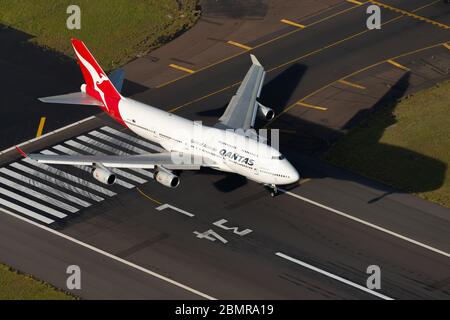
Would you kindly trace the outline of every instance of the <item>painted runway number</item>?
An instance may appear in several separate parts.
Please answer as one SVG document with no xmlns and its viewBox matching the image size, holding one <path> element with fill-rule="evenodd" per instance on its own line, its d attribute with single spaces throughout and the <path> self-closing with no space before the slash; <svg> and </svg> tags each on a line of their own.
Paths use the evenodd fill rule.
<svg viewBox="0 0 450 320">
<path fill-rule="evenodd" d="M 238 227 L 231 227 L 224 225 L 229 221 L 225 219 L 221 219 L 213 223 L 214 226 L 221 228 L 227 231 L 231 231 L 235 234 L 241 236 L 241 237 L 247 235 L 253 231 L 250 229 L 244 229 L 240 231 Z M 195 231 L 194 232 L 197 238 L 202 239 L 208 239 L 206 240 L 214 241 L 218 240 L 225 244 L 229 242 L 223 237 L 211 229 L 208 230 L 202 233 Z"/>
</svg>

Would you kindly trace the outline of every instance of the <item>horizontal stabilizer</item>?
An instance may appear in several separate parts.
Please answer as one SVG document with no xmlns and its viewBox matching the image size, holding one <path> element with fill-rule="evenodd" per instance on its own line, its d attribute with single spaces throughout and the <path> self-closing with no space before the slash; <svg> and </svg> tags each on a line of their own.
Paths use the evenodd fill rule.
<svg viewBox="0 0 450 320">
<path fill-rule="evenodd" d="M 103 103 L 91 97 L 85 93 L 83 92 L 75 92 L 77 93 L 72 93 L 63 95 L 55 96 L 41 98 L 37 99 L 43 102 L 48 103 L 65 104 L 84 105 L 103 106 Z"/>
</svg>

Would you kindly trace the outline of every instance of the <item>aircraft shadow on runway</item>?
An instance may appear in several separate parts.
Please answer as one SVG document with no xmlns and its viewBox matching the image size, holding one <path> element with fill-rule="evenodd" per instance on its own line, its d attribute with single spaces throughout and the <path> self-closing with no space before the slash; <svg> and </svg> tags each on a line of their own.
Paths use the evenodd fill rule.
<svg viewBox="0 0 450 320">
<path fill-rule="evenodd" d="M 399 101 L 405 94 L 410 84 L 410 72 L 404 74 L 371 108 L 361 110 L 345 123 L 342 129 L 347 130 L 355 128 L 359 125 L 364 125 L 367 118 L 375 112 L 389 112 L 388 121 L 384 121 L 370 136 L 366 144 L 375 146 L 391 158 L 401 160 L 391 167 L 375 162 L 367 163 L 367 167 L 386 179 L 395 174 L 398 178 L 398 172 L 402 171 L 403 176 L 407 174 L 415 176 L 415 179 L 408 179 L 409 186 L 403 187 L 404 191 L 400 191 L 394 188 L 383 185 L 325 163 L 322 159 L 326 158 L 326 151 L 345 133 L 300 119 L 288 114 L 283 115 L 283 123 L 287 129 L 296 129 L 296 134 L 281 134 L 280 143 L 281 150 L 301 172 L 304 167 L 308 168 L 302 177 L 315 179 L 329 177 L 337 179 L 354 181 L 382 191 L 383 196 L 370 200 L 369 203 L 375 202 L 387 195 L 393 193 L 414 193 L 431 191 L 440 188 L 443 184 L 447 165 L 441 161 L 398 146 L 390 145 L 380 142 L 385 130 L 397 122 L 393 113 Z"/>
<path fill-rule="evenodd" d="M 78 91 L 83 81 L 81 73 L 75 60 L 59 52 L 39 46 L 32 42 L 34 36 L 4 25 L 0 23 L 0 68 L 2 72 L 0 79 L 0 118 L 9 120 L 3 122 L 0 133 L 0 148 L 6 148 L 35 136 L 40 117 L 47 117 L 45 129 L 49 131 L 74 122 L 100 112 L 99 108 L 94 108 L 83 106 L 69 106 L 45 104 L 38 101 L 36 98 Z M 127 80 L 124 84 L 124 91 L 129 95 L 149 89 Z M 66 43 L 70 43 L 69 38 Z"/>
</svg>

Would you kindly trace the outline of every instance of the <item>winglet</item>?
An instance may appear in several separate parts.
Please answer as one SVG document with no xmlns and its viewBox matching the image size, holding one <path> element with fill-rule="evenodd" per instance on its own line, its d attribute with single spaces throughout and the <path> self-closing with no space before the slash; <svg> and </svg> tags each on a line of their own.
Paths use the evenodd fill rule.
<svg viewBox="0 0 450 320">
<path fill-rule="evenodd" d="M 28 156 L 20 147 L 16 146 L 15 145 L 16 150 L 25 158 L 29 157 Z"/>
<path fill-rule="evenodd" d="M 251 59 L 253 64 L 258 66 L 262 66 L 261 65 L 257 58 L 252 54 L 250 54 Z"/>
</svg>

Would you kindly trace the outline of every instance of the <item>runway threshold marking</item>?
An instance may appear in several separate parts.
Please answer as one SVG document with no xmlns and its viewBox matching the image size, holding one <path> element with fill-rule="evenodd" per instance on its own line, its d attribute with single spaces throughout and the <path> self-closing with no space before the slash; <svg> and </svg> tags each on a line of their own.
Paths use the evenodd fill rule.
<svg viewBox="0 0 450 320">
<path fill-rule="evenodd" d="M 306 28 L 306 26 L 289 20 L 285 19 L 281 19 L 280 22 L 302 29 Z"/>
<path fill-rule="evenodd" d="M 433 247 L 429 245 L 425 244 L 413 239 L 379 226 L 366 221 L 355 217 L 351 215 L 319 203 L 304 197 L 292 192 L 279 188 L 280 191 L 286 194 L 313 205 L 321 208 L 338 215 L 362 224 L 369 227 L 390 235 L 397 238 L 418 246 L 438 254 L 442 255 L 446 257 L 450 257 L 450 253 L 444 251 Z"/>
<path fill-rule="evenodd" d="M 302 106 L 308 108 L 314 109 L 316 110 L 325 111 L 329 110 L 327 108 L 314 105 L 309 104 L 302 102 L 297 102 L 296 104 L 300 106 Z"/>
<path fill-rule="evenodd" d="M 1 211 L 7 214 L 24 222 L 26 222 L 36 227 L 51 233 L 95 252 L 116 261 L 124 264 L 135 269 L 178 287 L 201 297 L 210 300 L 218 300 L 211 296 L 193 288 L 183 284 L 177 281 L 155 272 L 112 254 L 87 243 L 81 241 L 65 234 L 50 228 L 9 211 L 2 208 Z"/>
<path fill-rule="evenodd" d="M 352 7 L 344 9 L 321 19 L 312 23 L 307 26 L 309 27 L 315 25 L 355 9 L 359 6 L 352 6 Z M 253 49 L 259 48 L 269 44 L 273 42 L 286 37 L 302 29 L 298 27 L 297 29 L 290 31 L 286 33 L 273 38 L 260 44 L 256 45 Z M 225 58 L 219 60 L 196 70 L 196 73 L 203 71 L 221 63 L 225 62 L 242 54 L 246 51 L 240 52 Z M 168 85 L 189 76 L 191 74 L 187 74 L 174 79 L 168 81 L 156 86 L 155 88 L 160 88 Z M 323 13 L 324 12 L 318 12 L 318 13 L 309 17 L 309 19 Z"/>
<path fill-rule="evenodd" d="M 170 64 L 169 66 L 175 69 L 186 72 L 190 74 L 196 73 L 195 72 L 195 71 L 178 65 L 174 64 Z"/>
<path fill-rule="evenodd" d="M 421 16 L 417 15 L 412 12 L 397 8 L 377 1 L 369 0 L 367 1 L 371 3 L 398 13 L 420 20 L 445 29 L 449 29 L 450 27 L 450 26 L 428 18 Z"/>
<path fill-rule="evenodd" d="M 299 265 L 316 272 L 343 283 L 370 294 L 385 300 L 395 300 L 390 297 L 375 291 L 346 279 L 339 276 L 326 271 L 304 262 L 289 256 L 280 252 L 274 254 L 279 257 L 287 260 Z"/>
<path fill-rule="evenodd" d="M 367 88 L 363 86 L 346 80 L 342 79 L 341 79 L 337 82 L 339 82 L 346 85 L 356 88 L 363 90 L 364 90 Z"/>
<path fill-rule="evenodd" d="M 36 135 L 36 137 L 38 137 L 42 136 L 43 131 L 46 120 L 46 117 L 41 117 L 38 127 Z"/>
<path fill-rule="evenodd" d="M 228 44 L 241 48 L 247 50 L 251 50 L 252 48 L 252 47 L 233 41 L 229 40 L 231 41 L 227 41 Z"/>
<path fill-rule="evenodd" d="M 386 61 L 386 62 L 398 68 L 406 71 L 410 71 L 410 69 L 404 66 L 399 63 L 394 61 L 391 59 L 387 60 Z"/>
</svg>

